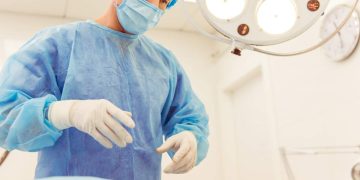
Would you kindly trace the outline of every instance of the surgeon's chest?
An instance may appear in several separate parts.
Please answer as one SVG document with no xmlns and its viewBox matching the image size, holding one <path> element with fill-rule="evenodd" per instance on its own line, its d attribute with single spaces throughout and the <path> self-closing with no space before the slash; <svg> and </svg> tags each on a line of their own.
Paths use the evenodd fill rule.
<svg viewBox="0 0 360 180">
<path fill-rule="evenodd" d="M 158 61 L 155 61 L 145 56 L 137 56 L 131 53 L 125 55 L 117 53 L 105 55 L 107 54 L 89 56 L 77 56 L 72 58 L 69 65 L 67 80 L 65 82 L 65 86 L 71 89 L 71 94 L 84 99 L 107 99 L 126 110 L 130 110 L 135 107 L 140 108 L 148 108 L 160 111 L 164 104 L 168 96 L 169 90 L 170 75 L 169 71 L 165 65 Z"/>
</svg>

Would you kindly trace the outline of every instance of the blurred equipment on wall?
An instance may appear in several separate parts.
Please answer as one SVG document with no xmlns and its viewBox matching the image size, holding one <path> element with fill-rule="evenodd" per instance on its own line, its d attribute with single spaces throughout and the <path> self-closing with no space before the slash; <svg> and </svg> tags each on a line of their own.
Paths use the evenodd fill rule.
<svg viewBox="0 0 360 180">
<path fill-rule="evenodd" d="M 337 61 L 341 61 L 346 59 L 352 55 L 355 50 L 357 46 L 359 41 L 360 29 L 359 23 L 360 23 L 359 17 L 359 13 L 356 11 L 354 11 L 343 28 L 326 44 L 323 47 L 324 52 L 330 60 Z M 350 6 L 344 5 L 337 6 L 327 14 L 321 28 L 320 35 L 322 39 L 325 39 L 333 32 L 338 28 L 342 21 L 352 10 Z"/>
<path fill-rule="evenodd" d="M 0 166 L 4 163 L 10 153 L 9 151 L 6 151 L 1 155 L 0 160 Z"/>
<path fill-rule="evenodd" d="M 358 164 L 355 164 L 353 168 L 351 173 L 353 180 L 360 180 L 360 163 L 356 163 Z"/>
<path fill-rule="evenodd" d="M 286 147 L 280 148 L 283 164 L 284 164 L 288 179 L 291 180 L 296 180 L 294 171 L 291 167 L 291 165 L 289 161 L 289 156 L 315 156 L 337 154 L 355 154 L 359 155 L 360 153 L 360 146 L 331 146 L 327 147 L 310 147 L 288 148 L 284 148 Z M 360 163 L 358 163 L 353 166 L 351 173 L 353 180 L 360 180 Z"/>
</svg>

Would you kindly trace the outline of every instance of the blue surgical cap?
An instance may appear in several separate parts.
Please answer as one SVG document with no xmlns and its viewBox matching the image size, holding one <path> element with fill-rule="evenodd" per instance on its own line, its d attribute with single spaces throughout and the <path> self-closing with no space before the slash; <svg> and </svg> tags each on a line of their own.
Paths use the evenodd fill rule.
<svg viewBox="0 0 360 180">
<path fill-rule="evenodd" d="M 177 0 L 170 0 L 172 1 L 168 4 L 167 9 L 169 9 L 174 6 L 177 2 Z"/>
</svg>

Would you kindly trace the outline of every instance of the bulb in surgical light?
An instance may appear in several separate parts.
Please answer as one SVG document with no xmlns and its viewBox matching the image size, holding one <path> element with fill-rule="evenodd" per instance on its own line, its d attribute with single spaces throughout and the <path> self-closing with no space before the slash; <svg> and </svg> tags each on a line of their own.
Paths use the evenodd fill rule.
<svg viewBox="0 0 360 180">
<path fill-rule="evenodd" d="M 261 4 L 258 9 L 257 16 L 258 23 L 261 28 L 266 32 L 270 34 L 282 34 L 290 30 L 295 24 L 297 17 L 296 7 L 293 1 L 294 0 L 264 0 Z"/>
<path fill-rule="evenodd" d="M 223 19 L 227 20 L 232 19 L 239 15 L 243 12 L 245 5 L 245 1 L 247 0 L 206 0 L 206 4 L 208 9 L 216 18 Z"/>
</svg>

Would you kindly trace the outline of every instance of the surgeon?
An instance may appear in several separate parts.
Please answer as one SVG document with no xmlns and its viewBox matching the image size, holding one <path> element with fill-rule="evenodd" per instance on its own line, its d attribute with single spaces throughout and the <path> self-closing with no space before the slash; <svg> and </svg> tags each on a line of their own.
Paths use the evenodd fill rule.
<svg viewBox="0 0 360 180">
<path fill-rule="evenodd" d="M 156 26 L 165 11 L 175 4 L 177 0 L 118 0 L 112 2 L 104 15 L 93 21 L 78 22 L 45 29 L 39 32 L 7 60 L 0 76 L 0 146 L 10 151 L 16 149 L 24 151 L 39 152 L 38 162 L 36 170 L 36 178 L 59 176 L 87 176 L 123 180 L 161 180 L 161 154 L 167 151 L 173 161 L 164 168 L 165 173 L 179 174 L 188 172 L 205 158 L 208 150 L 208 118 L 203 105 L 194 93 L 184 70 L 170 51 L 142 34 Z M 163 136 L 167 139 L 163 143 Z"/>
</svg>

